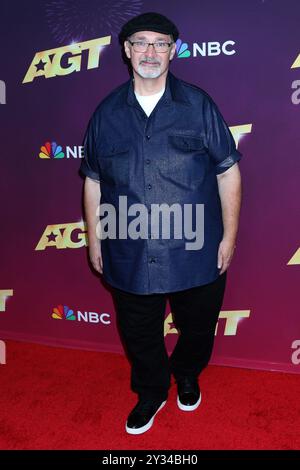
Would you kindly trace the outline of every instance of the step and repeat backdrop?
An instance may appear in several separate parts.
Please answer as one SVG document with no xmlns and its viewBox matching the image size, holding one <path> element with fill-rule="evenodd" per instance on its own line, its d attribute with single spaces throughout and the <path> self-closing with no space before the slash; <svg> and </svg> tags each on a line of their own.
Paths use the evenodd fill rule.
<svg viewBox="0 0 300 470">
<path fill-rule="evenodd" d="M 296 0 L 203 0 L 199 1 L 81 0 L 29 1 L 1 2 L 0 100 L 1 130 L 1 260 L 0 283 L 0 337 L 2 349 L 7 338 L 98 351 L 123 351 L 119 337 L 110 289 L 92 270 L 88 262 L 86 228 L 83 216 L 82 195 L 83 181 L 78 171 L 83 154 L 82 142 L 88 121 L 99 102 L 113 89 L 128 79 L 128 71 L 123 62 L 117 36 L 123 23 L 136 14 L 153 10 L 168 15 L 180 29 L 176 55 L 170 69 L 176 76 L 203 88 L 215 100 L 231 130 L 239 150 L 243 155 L 240 165 L 244 187 L 243 203 L 237 248 L 228 275 L 228 287 L 216 331 L 216 342 L 211 363 L 300 373 L 300 310 L 299 301 L 300 255 L 299 181 L 300 175 L 300 2 Z M 178 337 L 170 309 L 167 304 L 165 324 L 166 345 L 170 351 Z"/>
</svg>

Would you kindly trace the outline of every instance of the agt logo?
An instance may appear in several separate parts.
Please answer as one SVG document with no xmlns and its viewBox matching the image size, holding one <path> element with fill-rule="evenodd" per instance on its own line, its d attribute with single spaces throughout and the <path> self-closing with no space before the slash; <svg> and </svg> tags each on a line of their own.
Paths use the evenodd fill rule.
<svg viewBox="0 0 300 470">
<path fill-rule="evenodd" d="M 291 358 L 291 362 L 295 365 L 299 365 L 300 363 L 300 340 L 296 340 L 292 342 L 291 348 L 295 350 L 292 354 Z"/>
<path fill-rule="evenodd" d="M 4 81 L 2 80 L 0 80 L 0 104 L 6 104 L 6 85 Z"/>
<path fill-rule="evenodd" d="M 296 91 L 294 91 L 291 96 L 291 100 L 293 104 L 298 105 L 300 104 L 300 80 L 294 80 L 292 83 L 291 88 Z M 294 62 L 291 67 L 291 69 L 296 68 L 300 68 L 300 53 Z"/>
<path fill-rule="evenodd" d="M 91 323 L 95 323 L 93 324 L 100 323 L 106 325 L 111 324 L 110 315 L 109 313 L 101 313 L 101 314 L 94 312 L 88 312 L 86 311 L 82 312 L 78 310 L 76 313 L 66 305 L 59 305 L 53 308 L 53 311 L 51 317 L 54 319 L 60 320 L 64 319 L 65 320 L 82 322 Z"/>
<path fill-rule="evenodd" d="M 0 290 L 0 312 L 5 312 L 6 308 L 6 301 L 9 297 L 13 296 L 13 290 L 11 289 L 6 289 L 4 290 Z"/>
<path fill-rule="evenodd" d="M 219 320 L 216 326 L 215 335 L 217 335 L 219 323 L 220 323 L 220 319 L 225 319 L 224 336 L 233 336 L 237 335 L 237 329 L 240 322 L 245 318 L 250 318 L 250 310 L 242 310 L 240 311 L 221 311 L 219 315 Z M 164 336 L 167 336 L 169 334 L 178 334 L 177 330 L 173 323 L 172 312 L 166 318 L 164 324 Z"/>
<path fill-rule="evenodd" d="M 240 140 L 241 140 L 242 136 L 246 134 L 250 134 L 252 130 L 252 124 L 243 124 L 245 125 L 231 126 L 229 128 L 230 130 L 234 139 L 237 148 L 238 148 Z"/>
<path fill-rule="evenodd" d="M 88 245 L 87 234 L 87 229 L 86 224 L 82 221 L 80 222 L 65 224 L 48 225 L 45 230 L 40 239 L 35 249 L 37 251 L 44 250 L 49 247 L 56 247 L 57 249 L 61 249 L 72 248 L 70 249 L 80 248 Z"/>
<path fill-rule="evenodd" d="M 52 158 L 57 159 L 61 159 L 65 157 L 65 155 L 68 160 L 70 157 L 77 158 L 84 158 L 84 146 L 72 146 L 74 147 L 66 146 L 65 148 L 65 152 L 62 152 L 63 148 L 55 142 L 49 142 L 49 141 L 42 145 L 40 149 L 39 158 L 44 159 L 50 159 Z"/>
<path fill-rule="evenodd" d="M 27 71 L 22 83 L 27 83 L 31 82 L 37 77 L 42 77 L 49 78 L 68 75 L 72 73 L 81 71 L 82 63 L 83 51 L 87 51 L 87 70 L 98 68 L 101 51 L 103 50 L 103 46 L 108 46 L 111 42 L 111 36 L 106 36 L 101 38 L 73 44 L 36 53 Z"/>
<path fill-rule="evenodd" d="M 225 41 L 224 43 L 216 42 L 202 42 L 201 44 L 194 42 L 192 46 L 192 51 L 189 50 L 189 45 L 180 39 L 176 40 L 176 49 L 178 58 L 187 58 L 191 56 L 195 57 L 200 56 L 204 57 L 209 56 L 217 56 L 221 54 L 228 55 L 232 55 L 236 53 L 235 49 L 231 48 L 234 46 L 235 42 L 231 40 Z"/>
<path fill-rule="evenodd" d="M 288 262 L 287 264 L 290 265 L 299 265 L 300 263 L 300 249 L 299 247 L 292 257 Z"/>
</svg>

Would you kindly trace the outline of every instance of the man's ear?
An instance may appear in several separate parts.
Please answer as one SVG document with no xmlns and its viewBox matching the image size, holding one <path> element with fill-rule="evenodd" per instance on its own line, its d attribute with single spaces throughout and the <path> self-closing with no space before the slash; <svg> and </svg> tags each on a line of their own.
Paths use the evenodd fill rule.
<svg viewBox="0 0 300 470">
<path fill-rule="evenodd" d="M 174 43 L 173 45 L 172 43 L 170 55 L 170 60 L 172 60 L 175 54 L 176 50 L 176 43 Z"/>
<path fill-rule="evenodd" d="M 124 42 L 124 47 L 125 53 L 128 59 L 131 59 L 131 51 L 129 46 L 129 42 L 127 40 L 125 41 Z"/>
</svg>

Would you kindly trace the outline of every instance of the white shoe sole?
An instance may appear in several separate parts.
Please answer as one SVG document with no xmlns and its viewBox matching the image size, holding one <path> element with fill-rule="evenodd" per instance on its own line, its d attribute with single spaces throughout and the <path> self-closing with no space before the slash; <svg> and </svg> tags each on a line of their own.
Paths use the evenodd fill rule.
<svg viewBox="0 0 300 470">
<path fill-rule="evenodd" d="M 183 411 L 192 411 L 196 410 L 199 406 L 201 402 L 201 391 L 200 394 L 198 401 L 195 404 L 190 406 L 184 405 L 180 402 L 178 394 L 177 397 L 177 404 L 179 409 Z"/>
<path fill-rule="evenodd" d="M 141 434 L 147 431 L 152 427 L 156 414 L 163 408 L 166 403 L 164 400 L 156 412 L 146 425 L 142 426 L 144 427 L 136 428 L 130 428 L 127 426 L 127 422 L 125 428 L 127 433 L 135 435 Z"/>
</svg>

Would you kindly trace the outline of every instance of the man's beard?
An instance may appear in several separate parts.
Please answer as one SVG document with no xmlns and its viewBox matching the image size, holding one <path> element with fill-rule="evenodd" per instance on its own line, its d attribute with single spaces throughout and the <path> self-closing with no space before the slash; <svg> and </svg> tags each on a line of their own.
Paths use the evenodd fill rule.
<svg viewBox="0 0 300 470">
<path fill-rule="evenodd" d="M 138 66 L 138 71 L 139 75 L 143 78 L 158 78 L 161 74 L 161 64 L 159 60 L 150 58 L 146 59 L 145 58 L 140 61 L 140 62 Z M 156 65 L 148 69 L 148 66 L 143 66 L 143 62 L 152 63 Z"/>
</svg>

